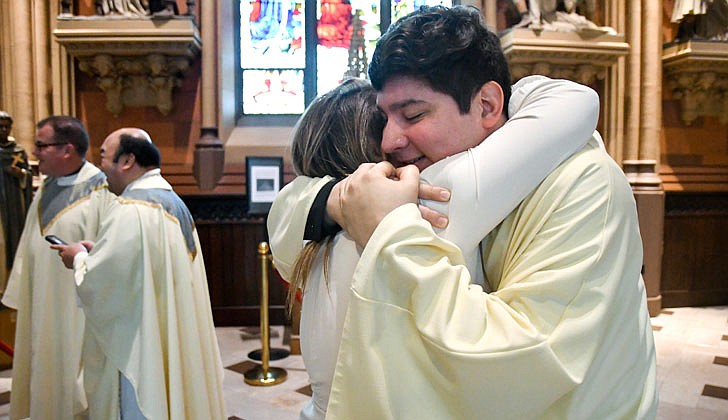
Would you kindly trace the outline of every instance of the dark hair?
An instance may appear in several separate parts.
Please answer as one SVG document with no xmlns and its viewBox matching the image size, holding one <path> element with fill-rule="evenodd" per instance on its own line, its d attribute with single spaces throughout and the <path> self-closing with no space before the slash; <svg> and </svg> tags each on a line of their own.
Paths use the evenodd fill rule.
<svg viewBox="0 0 728 420">
<path fill-rule="evenodd" d="M 368 81 L 352 78 L 344 81 L 337 87 L 315 99 L 307 108 L 297 123 L 294 132 L 291 147 L 292 163 L 297 174 L 313 177 L 322 177 L 327 175 L 342 178 L 356 170 L 360 164 L 367 162 L 377 162 L 383 159 L 379 146 L 384 125 L 384 119 L 376 105 L 376 93 Z"/>
<path fill-rule="evenodd" d="M 140 137 L 130 134 L 120 134 L 119 146 L 113 158 L 113 162 L 117 163 L 121 155 L 126 154 L 131 154 L 135 156 L 135 160 L 141 167 L 148 168 L 156 168 L 160 167 L 161 161 L 161 155 L 159 150 L 154 144 L 144 137 Z"/>
<path fill-rule="evenodd" d="M 380 90 L 391 78 L 401 76 L 411 77 L 424 81 L 435 91 L 450 95 L 457 103 L 462 114 L 469 112 L 471 100 L 483 84 L 493 80 L 500 85 L 504 94 L 504 102 L 506 110 L 511 94 L 510 70 L 497 35 L 487 29 L 478 10 L 470 6 L 456 6 L 449 8 L 441 6 L 424 6 L 393 24 L 378 41 L 368 71 L 370 80 L 376 90 Z"/>
<path fill-rule="evenodd" d="M 89 137 L 87 132 L 81 121 L 74 117 L 63 115 L 55 115 L 43 119 L 36 124 L 36 128 L 40 129 L 49 124 L 53 129 L 53 141 L 60 143 L 68 143 L 73 145 L 78 155 L 84 158 L 89 146 Z"/>
</svg>

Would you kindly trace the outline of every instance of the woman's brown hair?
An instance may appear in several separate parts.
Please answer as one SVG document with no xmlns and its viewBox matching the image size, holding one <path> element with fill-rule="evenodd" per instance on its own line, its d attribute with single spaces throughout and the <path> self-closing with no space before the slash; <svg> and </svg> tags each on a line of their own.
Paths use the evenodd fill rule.
<svg viewBox="0 0 728 420">
<path fill-rule="evenodd" d="M 376 106 L 376 93 L 367 80 L 351 78 L 343 81 L 339 86 L 315 99 L 308 107 L 295 126 L 291 147 L 292 160 L 296 174 L 311 177 L 331 176 L 335 178 L 343 178 L 350 174 L 362 163 L 382 161 L 382 155 L 380 149 L 381 135 L 385 121 Z M 328 260 L 332 242 L 330 237 L 321 242 L 308 241 L 295 261 L 287 299 L 289 314 L 298 290 L 305 291 L 305 287 L 312 265 L 322 246 L 325 246 L 323 261 L 324 280 L 328 282 Z"/>
</svg>

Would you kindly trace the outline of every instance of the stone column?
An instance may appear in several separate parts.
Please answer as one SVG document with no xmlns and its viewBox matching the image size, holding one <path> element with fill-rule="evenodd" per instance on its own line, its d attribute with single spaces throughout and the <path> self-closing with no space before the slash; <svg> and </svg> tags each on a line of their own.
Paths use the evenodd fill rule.
<svg viewBox="0 0 728 420">
<path fill-rule="evenodd" d="M 218 135 L 218 98 L 217 79 L 218 75 L 217 68 L 217 1 L 202 1 L 201 6 L 202 67 L 201 72 L 201 106 L 202 118 L 201 137 L 195 145 L 193 168 L 194 175 L 199 187 L 204 190 L 214 189 L 223 174 L 224 162 L 224 146 Z"/>
<path fill-rule="evenodd" d="M 624 169 L 634 191 L 638 212 L 644 252 L 643 263 L 643 276 L 646 287 L 649 311 L 651 316 L 657 315 L 661 309 L 661 290 L 660 285 L 662 261 L 664 214 L 664 192 L 659 172 L 660 145 L 659 141 L 662 122 L 662 66 L 661 62 L 662 40 L 662 0 L 647 0 L 642 2 L 630 2 L 630 28 L 629 40 L 633 50 L 630 56 L 628 114 Z"/>
<path fill-rule="evenodd" d="M 640 142 L 639 159 L 655 159 L 659 165 L 660 146 L 659 139 L 662 123 L 662 31 L 661 25 L 662 17 L 662 0 L 657 0 L 642 1 L 643 9 L 642 20 L 643 24 L 642 31 L 642 67 L 641 71 L 642 79 L 642 108 L 640 126 Z"/>
<path fill-rule="evenodd" d="M 9 110 L 10 92 L 9 88 L 10 74 L 10 66 L 7 64 L 10 57 L 10 51 L 8 47 L 10 40 L 11 32 L 9 26 L 9 2 L 0 1 L 0 110 Z"/>
<path fill-rule="evenodd" d="M 201 1 L 200 31 L 202 44 L 201 53 L 202 60 L 201 79 L 201 97 L 202 127 L 217 127 L 217 51 L 217 34 L 216 30 L 217 26 L 217 9 L 215 1 Z"/>
<path fill-rule="evenodd" d="M 45 1 L 32 2 L 14 1 L 4 3 L 2 22 L 3 40 L 3 105 L 14 118 L 13 135 L 26 150 L 31 151 L 35 130 L 35 123 L 41 118 L 47 116 L 50 112 L 49 104 L 50 96 L 49 71 L 50 66 L 48 41 L 50 37 L 50 25 L 49 10 L 54 8 Z"/>
<path fill-rule="evenodd" d="M 642 50 L 641 46 L 642 8 L 641 2 L 629 1 L 627 40 L 630 45 L 630 51 L 628 57 L 628 72 L 627 91 L 625 99 L 626 126 L 624 156 L 625 160 L 634 160 L 639 158 L 639 152 L 641 97 L 641 54 Z"/>
<path fill-rule="evenodd" d="M 484 14 L 486 25 L 493 32 L 497 33 L 497 0 L 482 0 L 483 2 L 481 8 L 482 13 Z M 461 4 L 466 4 L 466 2 L 461 2 Z M 474 4 L 475 6 L 479 6 L 479 4 Z"/>
<path fill-rule="evenodd" d="M 51 103 L 52 93 L 51 48 L 53 40 L 52 31 L 55 26 L 55 19 L 59 12 L 60 5 L 58 1 L 52 0 L 32 2 L 31 20 L 24 22 L 20 21 L 20 25 L 26 25 L 30 22 L 31 40 L 33 47 L 31 58 L 33 101 L 34 116 L 32 121 L 33 125 L 33 134 L 35 131 L 35 123 L 42 118 L 44 118 L 52 113 L 52 107 Z"/>
<path fill-rule="evenodd" d="M 29 153 L 32 149 L 32 145 L 35 134 L 35 125 L 37 121 L 50 115 L 53 111 L 51 107 L 53 74 L 51 64 L 52 30 L 60 5 L 57 0 L 42 0 L 33 2 L 4 2 L 0 15 L 0 22 L 2 26 L 4 47 L 2 51 L 3 95 L 3 107 L 14 117 L 13 134 L 16 139 Z"/>
</svg>

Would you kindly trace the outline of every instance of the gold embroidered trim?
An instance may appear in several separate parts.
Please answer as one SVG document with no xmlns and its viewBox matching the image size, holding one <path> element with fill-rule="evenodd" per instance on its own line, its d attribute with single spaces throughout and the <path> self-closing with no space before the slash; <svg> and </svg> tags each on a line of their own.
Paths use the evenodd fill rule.
<svg viewBox="0 0 728 420">
<path fill-rule="evenodd" d="M 121 204 L 127 204 L 144 205 L 148 207 L 162 210 L 164 215 L 170 220 L 179 226 L 180 226 L 179 220 L 173 215 L 166 211 L 166 210 L 161 204 L 155 203 L 151 203 L 147 201 L 117 197 L 117 201 Z M 197 254 L 197 246 L 195 246 L 194 252 L 187 251 L 188 255 L 192 261 L 195 259 Z M 195 229 L 194 221 L 192 225 L 193 233 Z"/>
</svg>

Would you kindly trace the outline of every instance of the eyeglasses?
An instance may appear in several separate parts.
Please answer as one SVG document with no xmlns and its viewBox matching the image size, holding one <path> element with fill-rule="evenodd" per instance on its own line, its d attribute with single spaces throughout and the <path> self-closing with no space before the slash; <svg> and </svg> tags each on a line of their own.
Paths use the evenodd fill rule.
<svg viewBox="0 0 728 420">
<path fill-rule="evenodd" d="M 35 142 L 34 145 L 37 149 L 42 150 L 48 147 L 52 146 L 56 146 L 68 144 L 67 142 L 46 143 L 39 142 Z"/>
</svg>

